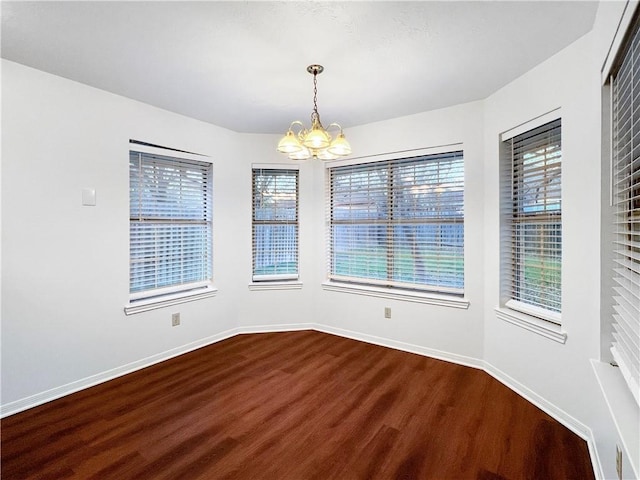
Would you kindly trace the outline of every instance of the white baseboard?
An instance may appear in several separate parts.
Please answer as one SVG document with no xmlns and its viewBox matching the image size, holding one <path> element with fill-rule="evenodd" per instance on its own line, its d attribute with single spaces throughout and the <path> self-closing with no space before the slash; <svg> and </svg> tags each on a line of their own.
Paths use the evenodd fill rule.
<svg viewBox="0 0 640 480">
<path fill-rule="evenodd" d="M 312 323 L 301 323 L 297 324 L 287 324 L 238 327 L 153 355 L 134 362 L 57 387 L 5 404 L 0 405 L 0 419 L 8 416 L 26 410 L 79 391 L 161 362 L 169 359 L 229 338 L 239 334 L 276 332 L 306 330 L 314 329 Z"/>
<path fill-rule="evenodd" d="M 239 334 L 313 330 L 425 356 L 483 370 L 558 421 L 587 442 L 594 471 L 597 478 L 604 479 L 602 468 L 591 429 L 567 413 L 489 363 L 479 359 L 403 342 L 321 324 L 307 323 L 290 324 L 241 326 L 122 366 L 6 404 L 0 405 L 0 418 L 31 408 L 121 376 L 208 345 L 221 341 Z"/>
<path fill-rule="evenodd" d="M 483 367 L 483 362 L 475 358 L 451 353 L 439 350 L 376 336 L 361 333 L 325 325 L 315 324 L 313 329 L 321 332 L 333 334 L 344 337 L 394 349 L 417 354 L 462 365 L 482 369 Z"/>
<path fill-rule="evenodd" d="M 298 323 L 294 324 L 263 325 L 243 326 L 238 327 L 238 334 L 263 333 L 269 333 L 293 331 L 311 330 L 315 329 L 315 324 L 311 323 Z"/>
<path fill-rule="evenodd" d="M 591 437 L 586 440 L 594 473 L 596 480 L 606 480 L 604 472 L 596 446 L 595 438 L 591 434 Z"/>
<path fill-rule="evenodd" d="M 511 377 L 488 362 L 484 362 L 484 370 L 490 375 L 540 409 L 557 420 L 576 434 L 585 440 L 589 439 L 591 435 L 591 430 L 586 426 L 562 410 Z"/>
<path fill-rule="evenodd" d="M 605 478 L 591 429 L 561 409 L 489 363 L 478 359 L 411 344 L 334 327 L 316 324 L 313 329 L 319 331 L 378 345 L 442 360 L 465 366 L 481 369 L 562 424 L 587 442 L 594 473 L 597 479 L 601 480 Z"/>
<path fill-rule="evenodd" d="M 488 362 L 484 362 L 483 369 L 490 375 L 516 393 L 549 415 L 587 442 L 594 473 L 597 479 L 604 479 L 604 475 L 598 453 L 595 447 L 595 441 L 592 430 L 587 426 L 570 415 L 566 412 L 514 379 Z"/>
<path fill-rule="evenodd" d="M 5 404 L 0 405 L 0 418 L 8 416 L 40 405 L 76 392 L 96 385 L 158 363 L 234 336 L 240 333 L 238 328 L 234 328 L 154 355 L 69 383 Z"/>
</svg>

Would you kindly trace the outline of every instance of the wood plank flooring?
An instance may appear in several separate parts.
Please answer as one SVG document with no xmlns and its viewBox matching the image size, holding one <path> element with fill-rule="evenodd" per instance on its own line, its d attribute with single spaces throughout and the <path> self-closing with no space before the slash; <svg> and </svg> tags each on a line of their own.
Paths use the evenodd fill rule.
<svg viewBox="0 0 640 480">
<path fill-rule="evenodd" d="M 482 371 L 314 331 L 241 335 L 1 420 L 1 466 L 3 479 L 292 479 L 435 479 L 439 480 L 594 479 L 586 442 Z"/>
</svg>

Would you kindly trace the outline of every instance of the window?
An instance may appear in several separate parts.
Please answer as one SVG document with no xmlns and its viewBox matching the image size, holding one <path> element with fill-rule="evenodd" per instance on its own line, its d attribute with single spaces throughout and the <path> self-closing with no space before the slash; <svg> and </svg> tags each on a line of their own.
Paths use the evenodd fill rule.
<svg viewBox="0 0 640 480">
<path fill-rule="evenodd" d="M 464 168 L 463 153 L 459 151 L 450 153 L 389 160 L 329 168 L 328 194 L 329 204 L 329 279 L 337 281 L 431 291 L 462 295 L 464 291 L 464 215 L 463 210 Z"/>
<path fill-rule="evenodd" d="M 252 177 L 253 191 L 252 195 L 253 241 L 253 281 L 286 280 L 294 280 L 298 278 L 298 169 L 270 169 L 254 168 Z"/>
<path fill-rule="evenodd" d="M 140 145 L 132 145 L 130 156 L 130 301 L 194 290 L 210 285 L 212 276 L 212 167 L 210 163 L 191 159 L 185 154 L 175 151 L 144 148 Z M 167 154 L 149 153 L 151 151 L 159 151 Z"/>
<path fill-rule="evenodd" d="M 502 152 L 503 224 L 507 233 L 503 238 L 502 247 L 503 296 L 507 307 L 560 325 L 561 299 L 562 222 L 561 195 L 561 120 L 558 119 L 502 141 Z"/>
<path fill-rule="evenodd" d="M 613 341 L 611 352 L 636 400 L 640 405 L 640 120 L 637 115 L 640 108 L 640 78 L 637 73 L 640 66 L 640 35 L 636 18 L 635 30 L 623 51 L 623 56 L 616 74 L 612 78 L 611 85 L 613 97 L 612 138 L 613 155 L 612 162 L 612 193 L 614 211 L 613 276 Z"/>
</svg>

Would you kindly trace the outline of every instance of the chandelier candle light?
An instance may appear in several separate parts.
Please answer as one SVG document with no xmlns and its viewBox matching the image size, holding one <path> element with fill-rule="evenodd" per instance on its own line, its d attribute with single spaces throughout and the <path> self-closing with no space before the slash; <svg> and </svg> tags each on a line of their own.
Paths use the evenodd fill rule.
<svg viewBox="0 0 640 480">
<path fill-rule="evenodd" d="M 324 66 L 315 64 L 307 67 L 307 71 L 313 75 L 314 89 L 314 108 L 311 115 L 311 128 L 307 130 L 301 121 L 293 121 L 285 135 L 278 143 L 277 150 L 294 160 L 304 160 L 312 157 L 324 160 L 333 160 L 351 154 L 351 147 L 345 137 L 341 125 L 332 122 L 326 129 L 322 126 L 317 106 L 317 75 L 323 72 Z M 340 131 L 334 140 L 327 131 L 333 127 Z M 294 126 L 299 128 L 298 133 L 293 133 Z"/>
</svg>

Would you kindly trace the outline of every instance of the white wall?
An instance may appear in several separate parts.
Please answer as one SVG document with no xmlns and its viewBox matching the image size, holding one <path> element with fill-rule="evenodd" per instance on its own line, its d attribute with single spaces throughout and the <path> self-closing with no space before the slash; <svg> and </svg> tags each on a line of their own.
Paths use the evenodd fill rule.
<svg viewBox="0 0 640 480">
<path fill-rule="evenodd" d="M 599 88 L 596 63 L 591 54 L 593 47 L 593 37 L 588 35 L 488 98 L 485 103 L 485 228 L 485 361 L 526 385 L 544 398 L 584 421 L 589 417 L 589 402 L 584 402 L 584 397 L 598 393 L 588 359 L 599 356 L 599 271 L 600 233 L 598 222 L 599 207 L 600 174 L 599 121 Z M 499 137 L 500 133 L 556 108 L 562 108 L 562 141 L 563 255 L 562 324 L 569 337 L 563 345 L 498 319 L 493 310 L 499 303 L 499 258 Z"/>
<path fill-rule="evenodd" d="M 311 213 L 315 206 L 312 180 L 313 176 L 313 163 L 309 162 L 292 161 L 276 151 L 278 137 L 273 135 L 244 134 L 242 138 L 242 146 L 243 166 L 240 180 L 235 180 L 233 185 L 242 186 L 242 198 L 239 199 L 242 216 L 236 218 L 236 223 L 240 224 L 235 246 L 237 266 L 241 271 L 241 280 L 238 284 L 238 327 L 249 327 L 253 330 L 306 327 L 314 321 L 312 309 L 307 308 L 312 302 L 313 289 L 311 287 L 312 278 L 313 238 L 313 218 Z M 251 169 L 254 164 L 272 164 L 278 167 L 299 167 L 299 268 L 301 288 L 274 290 L 250 290 L 252 271 L 251 244 L 252 240 L 251 219 Z M 283 125 L 283 134 L 287 126 Z"/>
<path fill-rule="evenodd" d="M 241 160 L 233 150 L 238 138 L 235 133 L 3 60 L 2 65 L 2 261 L 2 406 L 118 368 L 227 331 L 237 325 L 237 293 L 239 281 L 233 256 L 215 254 L 214 276 L 219 292 L 214 298 L 127 317 L 122 310 L 128 300 L 128 143 L 130 138 L 210 155 L 214 163 L 214 191 L 219 201 L 214 204 L 215 246 L 222 252 L 234 251 L 234 239 L 246 232 L 237 221 L 237 199 L 244 194 L 235 185 L 243 172 Z M 81 206 L 82 187 L 96 188 L 97 207 Z M 182 312 L 182 326 L 172 329 L 170 318 L 172 311 Z"/>
<path fill-rule="evenodd" d="M 319 161 L 300 163 L 300 256 L 301 290 L 251 291 L 251 164 L 287 162 L 273 149 L 278 136 L 238 134 L 2 60 L 2 406 L 22 407 L 89 382 L 93 374 L 101 379 L 166 355 L 238 332 L 303 327 L 311 324 L 327 330 L 433 354 L 485 368 L 586 435 L 593 435 L 605 478 L 614 478 L 613 447 L 618 440 L 589 361 L 600 358 L 601 240 L 600 69 L 621 12 L 620 4 L 602 3 L 593 32 L 492 95 L 486 100 L 349 129 L 347 135 L 360 156 L 462 142 L 465 159 L 465 294 L 471 305 L 465 310 L 323 290 L 321 284 L 325 279 L 325 168 Z M 216 297 L 126 317 L 123 312 L 128 296 L 128 140 L 132 138 L 211 155 L 214 163 L 214 276 L 219 292 Z M 499 133 L 559 106 L 563 116 L 563 327 L 568 334 L 566 345 L 559 344 L 496 318 L 494 307 L 499 303 L 498 170 Z M 96 187 L 97 207 L 81 207 L 81 188 Z M 182 326 L 171 328 L 170 315 L 176 310 L 182 313 Z M 392 319 L 384 319 L 384 306 L 392 307 Z"/>
<path fill-rule="evenodd" d="M 483 357 L 483 330 L 482 321 L 483 283 L 482 266 L 483 244 L 483 171 L 482 102 L 471 103 L 349 129 L 348 138 L 352 145 L 357 146 L 358 156 L 363 156 L 462 143 L 465 166 L 465 297 L 470 303 L 468 310 L 322 290 L 320 284 L 326 277 L 326 252 L 324 232 L 316 238 L 317 261 L 316 266 L 318 273 L 315 281 L 318 323 L 360 338 L 376 337 L 393 342 L 407 344 L 404 348 L 419 347 L 419 350 L 473 364 Z M 315 213 L 315 223 L 322 226 L 325 222 L 323 203 L 325 178 L 321 170 L 316 175 L 317 206 Z M 384 319 L 384 306 L 392 307 L 392 319 Z M 459 150 L 461 146 L 454 146 L 451 151 Z"/>
<path fill-rule="evenodd" d="M 600 218 L 602 181 L 601 132 L 601 92 L 600 71 L 621 11 L 621 3 L 602 3 L 593 31 L 486 99 L 485 104 L 485 244 L 484 357 L 488 370 L 507 378 L 516 389 L 545 406 L 552 412 L 569 421 L 577 431 L 582 430 L 595 438 L 595 445 L 605 478 L 616 478 L 615 463 L 615 445 L 620 443 L 590 361 L 601 357 L 601 308 L 601 231 Z M 563 199 L 562 326 L 567 335 L 566 345 L 560 344 L 496 318 L 494 309 L 500 302 L 499 279 L 499 134 L 556 108 L 561 108 L 563 149 L 562 194 Z M 632 478 L 630 464 L 625 463 L 626 478 Z"/>
<path fill-rule="evenodd" d="M 315 272 L 315 200 L 313 163 L 300 163 L 300 255 L 301 289 L 273 291 L 250 291 L 251 275 L 251 168 L 254 163 L 293 164 L 275 151 L 276 135 L 242 135 L 3 60 L 2 65 L 2 174 L 2 281 L 2 413 L 14 411 L 165 357 L 249 328 L 253 330 L 305 327 L 315 321 L 312 303 Z M 214 284 L 219 290 L 215 297 L 125 317 L 123 309 L 128 299 L 128 160 L 129 138 L 212 156 L 214 167 Z M 97 207 L 81 206 L 81 191 L 85 186 L 97 189 Z M 180 311 L 182 324 L 171 328 L 170 316 Z"/>
</svg>

